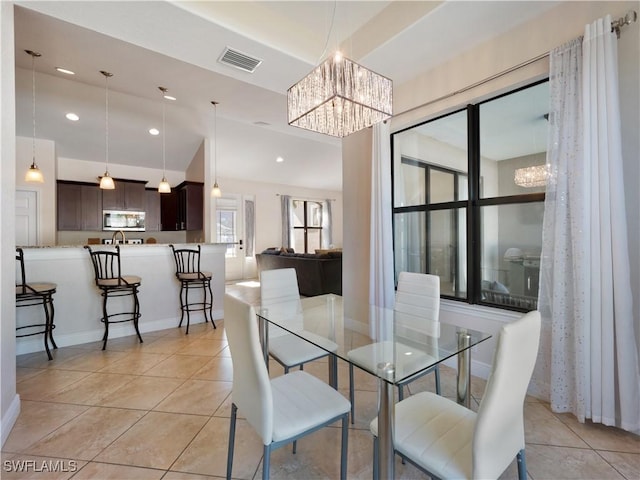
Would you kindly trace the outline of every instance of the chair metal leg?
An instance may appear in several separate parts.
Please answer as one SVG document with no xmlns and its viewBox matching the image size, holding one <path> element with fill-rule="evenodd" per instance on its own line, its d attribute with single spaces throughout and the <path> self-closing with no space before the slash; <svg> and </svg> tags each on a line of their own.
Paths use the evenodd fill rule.
<svg viewBox="0 0 640 480">
<path fill-rule="evenodd" d="M 355 416 L 355 406 L 354 395 L 355 397 L 354 388 L 354 368 L 352 364 L 349 364 L 349 397 L 351 404 L 351 413 L 350 411 L 351 424 L 354 424 Z"/>
<path fill-rule="evenodd" d="M 527 478 L 526 466 L 525 449 L 523 449 L 518 452 L 517 456 L 518 476 L 519 480 L 526 480 Z"/>
<path fill-rule="evenodd" d="M 440 373 L 439 364 L 435 366 L 434 375 L 435 373 L 435 383 L 436 393 L 441 396 L 441 392 Z"/>
<path fill-rule="evenodd" d="M 134 314 L 133 321 L 135 330 L 139 339 L 140 343 L 144 343 L 140 333 L 138 324 L 140 315 L 140 307 L 139 300 L 137 294 L 137 288 L 134 288 L 133 292 L 134 300 Z"/>
<path fill-rule="evenodd" d="M 346 480 L 347 476 L 347 464 L 348 442 L 348 417 L 345 415 L 342 419 L 342 434 L 341 457 L 341 465 L 340 476 L 341 480 Z"/>
<path fill-rule="evenodd" d="M 232 403 L 232 407 L 230 421 L 229 439 L 228 448 L 226 479 L 229 480 L 231 479 L 234 450 L 235 433 L 237 410 L 237 406 Z"/>
<path fill-rule="evenodd" d="M 179 324 L 179 329 L 182 325 L 184 316 L 184 300 L 183 302 L 184 289 L 185 285 L 182 281 L 181 284 L 179 296 L 181 313 L 181 316 Z"/>
<path fill-rule="evenodd" d="M 216 329 L 217 329 L 216 325 L 215 325 L 212 314 L 213 302 L 213 296 L 211 286 L 211 281 L 207 280 L 205 283 L 209 293 L 209 300 L 210 298 L 209 307 L 209 314 L 211 322 L 215 330 Z M 206 290 L 205 292 L 205 303 L 206 301 Z M 206 318 L 206 313 L 205 315 L 205 320 Z"/>
<path fill-rule="evenodd" d="M 379 478 L 379 469 L 378 450 L 379 452 L 378 437 L 374 435 L 373 442 L 373 477 L 372 475 L 373 480 L 378 480 Z"/>
<path fill-rule="evenodd" d="M 52 295 L 48 295 L 47 298 L 47 304 L 49 308 L 49 314 L 47 318 L 49 325 L 48 331 L 49 339 L 54 349 L 58 348 L 53 337 L 52 333 L 54 326 L 54 317 L 55 313 Z"/>
<path fill-rule="evenodd" d="M 402 401 L 404 397 L 403 389 L 403 385 L 398 385 L 398 401 Z"/>
<path fill-rule="evenodd" d="M 190 333 L 189 332 L 190 320 L 189 301 L 188 299 L 189 293 L 189 284 L 186 285 L 185 294 L 185 307 L 187 317 L 186 334 Z"/>
<path fill-rule="evenodd" d="M 294 454 L 296 454 L 297 450 L 297 441 L 295 440 L 293 441 L 292 452 Z"/>
<path fill-rule="evenodd" d="M 45 315 L 45 320 L 44 341 L 45 349 L 49 360 L 52 360 L 53 358 L 49 348 L 48 342 L 51 325 L 51 321 L 47 303 L 47 296 L 42 297 L 43 307 Z"/>
<path fill-rule="evenodd" d="M 103 320 L 105 327 L 105 332 L 103 338 L 103 345 L 102 350 L 105 350 L 106 348 L 107 341 L 108 337 L 108 331 L 109 319 L 107 313 L 107 305 L 108 295 L 107 291 L 103 291 Z"/>
<path fill-rule="evenodd" d="M 265 445 L 263 449 L 263 466 L 262 479 L 264 480 L 269 480 L 270 461 L 271 445 Z"/>
</svg>

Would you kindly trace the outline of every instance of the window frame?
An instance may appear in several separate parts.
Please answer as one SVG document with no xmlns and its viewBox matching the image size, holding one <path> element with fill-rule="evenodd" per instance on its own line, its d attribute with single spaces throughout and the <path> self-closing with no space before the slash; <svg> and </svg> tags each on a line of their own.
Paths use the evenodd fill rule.
<svg viewBox="0 0 640 480">
<path fill-rule="evenodd" d="M 392 133 L 390 137 L 391 165 L 392 231 L 395 232 L 396 224 L 396 214 L 426 211 L 426 225 L 427 235 L 425 235 L 427 251 L 430 244 L 430 238 L 428 234 L 429 212 L 440 210 L 451 210 L 453 218 L 458 216 L 454 213 L 466 209 L 466 228 L 467 288 L 466 297 L 441 294 L 441 298 L 472 304 L 483 305 L 501 309 L 522 312 L 529 311 L 524 308 L 490 302 L 481 299 L 482 245 L 482 234 L 481 215 L 482 207 L 500 205 L 510 205 L 528 203 L 545 203 L 546 192 L 538 192 L 482 198 L 481 193 L 480 115 L 480 106 L 486 103 L 547 82 L 549 78 L 540 80 L 461 108 L 454 109 L 445 113 L 411 125 Z M 438 165 L 429 164 L 413 159 L 400 153 L 402 165 L 406 157 L 411 161 L 411 165 L 440 170 L 449 173 L 454 172 L 467 175 L 467 199 L 429 204 L 429 176 L 425 173 L 425 204 L 397 207 L 395 197 L 395 172 L 394 163 L 395 153 L 394 136 L 409 130 L 464 111 L 467 113 L 467 172 L 461 172 Z M 396 247 L 393 235 L 394 267 L 395 273 Z M 455 198 L 459 197 L 457 177 L 456 175 L 455 190 Z M 457 272 L 459 267 L 459 255 L 456 255 L 455 267 Z M 427 273 L 429 270 L 429 258 L 425 262 Z M 459 280 L 456 274 L 455 286 L 459 288 Z"/>
<path fill-rule="evenodd" d="M 298 226 L 292 225 L 291 227 L 294 233 L 294 239 L 296 230 L 303 230 L 304 246 L 304 253 L 310 253 L 308 250 L 308 238 L 309 230 L 319 230 L 319 246 L 322 246 L 323 227 L 322 227 L 324 212 L 324 207 L 321 201 L 305 199 L 292 199 L 292 207 L 294 202 L 303 202 L 303 226 Z M 321 212 L 320 225 L 319 227 L 309 226 L 308 217 L 308 203 L 313 203 L 318 204 Z"/>
</svg>

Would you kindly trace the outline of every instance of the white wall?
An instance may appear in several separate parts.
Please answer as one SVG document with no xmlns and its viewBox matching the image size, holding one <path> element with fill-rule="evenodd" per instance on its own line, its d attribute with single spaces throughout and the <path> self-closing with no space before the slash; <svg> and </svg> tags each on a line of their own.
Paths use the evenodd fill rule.
<svg viewBox="0 0 640 480">
<path fill-rule="evenodd" d="M 404 114 L 397 113 L 392 122 L 392 131 L 397 131 L 463 106 L 541 79 L 548 75 L 548 60 L 541 60 L 468 91 L 420 108 L 416 108 L 432 100 L 449 94 L 533 58 L 583 34 L 585 25 L 606 14 L 621 15 L 632 9 L 639 10 L 637 2 L 566 2 L 537 19 L 525 23 L 495 39 L 490 40 L 421 75 L 412 81 L 394 87 L 394 112 L 416 109 Z M 640 247 L 640 216 L 638 206 L 640 202 L 638 155 L 639 107 L 639 23 L 634 23 L 623 30 L 619 48 L 620 73 L 626 77 L 621 81 L 623 147 L 632 271 L 632 290 L 636 296 L 634 303 L 636 334 L 640 345 Z M 343 277 L 343 290 L 363 298 L 368 291 L 368 258 L 356 253 L 369 248 L 368 225 L 360 222 L 369 208 L 371 188 L 362 188 L 370 183 L 370 155 L 362 153 L 368 148 L 360 133 L 343 139 L 343 177 L 345 196 L 345 238 L 349 239 L 343 258 L 345 271 L 357 271 L 361 275 Z M 443 302 L 440 320 L 497 333 L 499 326 L 514 317 L 508 312 Z M 542 397 L 548 396 L 548 375 L 551 356 L 547 343 L 542 342 L 535 379 L 541 388 L 534 393 Z M 490 366 L 493 341 L 488 343 L 473 353 L 475 375 Z"/>
<path fill-rule="evenodd" d="M 20 401 L 16 391 L 15 324 L 15 174 L 16 165 L 13 160 L 16 156 L 15 126 L 14 39 L 13 2 L 2 1 L 0 5 L 0 157 L 0 228 L 0 343 L 0 444 L 4 444 L 20 412 Z"/>
</svg>

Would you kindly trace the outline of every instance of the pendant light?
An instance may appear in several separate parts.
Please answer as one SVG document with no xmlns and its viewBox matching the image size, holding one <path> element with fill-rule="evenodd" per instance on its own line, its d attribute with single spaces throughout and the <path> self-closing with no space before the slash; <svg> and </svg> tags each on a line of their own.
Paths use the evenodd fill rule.
<svg viewBox="0 0 640 480">
<path fill-rule="evenodd" d="M 99 71 L 105 78 L 105 156 L 106 166 L 104 175 L 100 179 L 100 189 L 115 189 L 115 185 L 113 180 L 108 171 L 109 149 L 109 114 L 108 116 L 109 109 L 109 105 L 108 101 L 109 97 L 108 92 L 108 79 L 114 75 L 106 71 Z"/>
<path fill-rule="evenodd" d="M 213 187 L 211 191 L 211 197 L 221 197 L 222 193 L 218 185 L 217 180 L 217 108 L 218 102 L 212 100 L 211 103 L 214 107 L 215 114 L 214 117 L 214 143 L 215 141 L 214 150 L 214 183 Z"/>
<path fill-rule="evenodd" d="M 35 76 L 35 58 L 42 56 L 37 52 L 29 50 L 24 51 L 32 57 L 32 106 L 33 110 L 32 117 L 33 130 L 32 149 L 32 163 L 25 176 L 25 182 L 31 182 L 44 183 L 44 178 L 42 173 L 36 163 L 35 156 L 36 145 L 35 147 L 36 139 L 36 99 Z"/>
<path fill-rule="evenodd" d="M 170 185 L 166 179 L 165 173 L 166 167 L 166 147 L 165 140 L 166 136 L 165 115 L 165 99 L 167 88 L 163 87 L 158 87 L 163 97 L 162 104 L 162 147 L 163 169 L 163 176 L 161 181 L 158 186 L 158 193 L 171 193 L 171 189 Z"/>
</svg>

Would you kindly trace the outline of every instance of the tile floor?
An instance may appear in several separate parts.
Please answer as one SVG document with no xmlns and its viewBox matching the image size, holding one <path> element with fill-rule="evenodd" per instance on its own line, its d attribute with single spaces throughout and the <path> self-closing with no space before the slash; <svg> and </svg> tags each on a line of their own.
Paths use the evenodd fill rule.
<svg viewBox="0 0 640 480">
<path fill-rule="evenodd" d="M 57 349 L 54 360 L 48 362 L 44 353 L 22 355 L 17 358 L 17 390 L 21 397 L 21 413 L 2 451 L 1 479 L 142 479 L 193 480 L 224 477 L 225 471 L 232 382 L 232 366 L 222 321 L 215 330 L 210 324 L 192 325 L 189 336 L 177 328 L 145 334 L 143 345 L 131 337 L 110 340 L 106 351 L 101 351 L 101 342 Z M 590 424 L 580 424 L 570 415 L 558 415 L 551 412 L 548 404 L 527 397 L 525 412 L 528 476 L 532 479 L 640 479 L 640 437 L 616 429 Z M 299 441 L 297 455 L 285 446 L 272 454 L 271 479 L 334 479 L 339 477 L 339 429 L 337 425 L 319 431 Z M 372 441 L 367 427 L 376 410 L 375 380 L 359 371 L 356 377 L 356 424 L 350 428 L 348 466 L 350 479 L 371 479 Z M 233 478 L 260 479 L 262 448 L 260 440 L 244 419 L 238 420 Z M 428 478 L 414 468 L 397 461 L 395 470 L 399 479 Z M 455 371 L 443 367 L 443 394 L 455 397 Z M 326 359 L 307 366 L 306 370 L 327 381 Z M 339 389 L 347 396 L 348 368 L 341 362 L 339 366 Z M 476 408 L 484 387 L 484 380 L 472 378 L 473 403 Z M 433 389 L 433 380 L 430 375 L 412 384 L 411 390 Z M 515 461 L 501 478 L 518 478 Z M 256 300 L 254 289 L 239 289 L 251 302 Z M 271 369 L 272 375 L 282 374 L 281 368 L 275 363 Z"/>
</svg>

